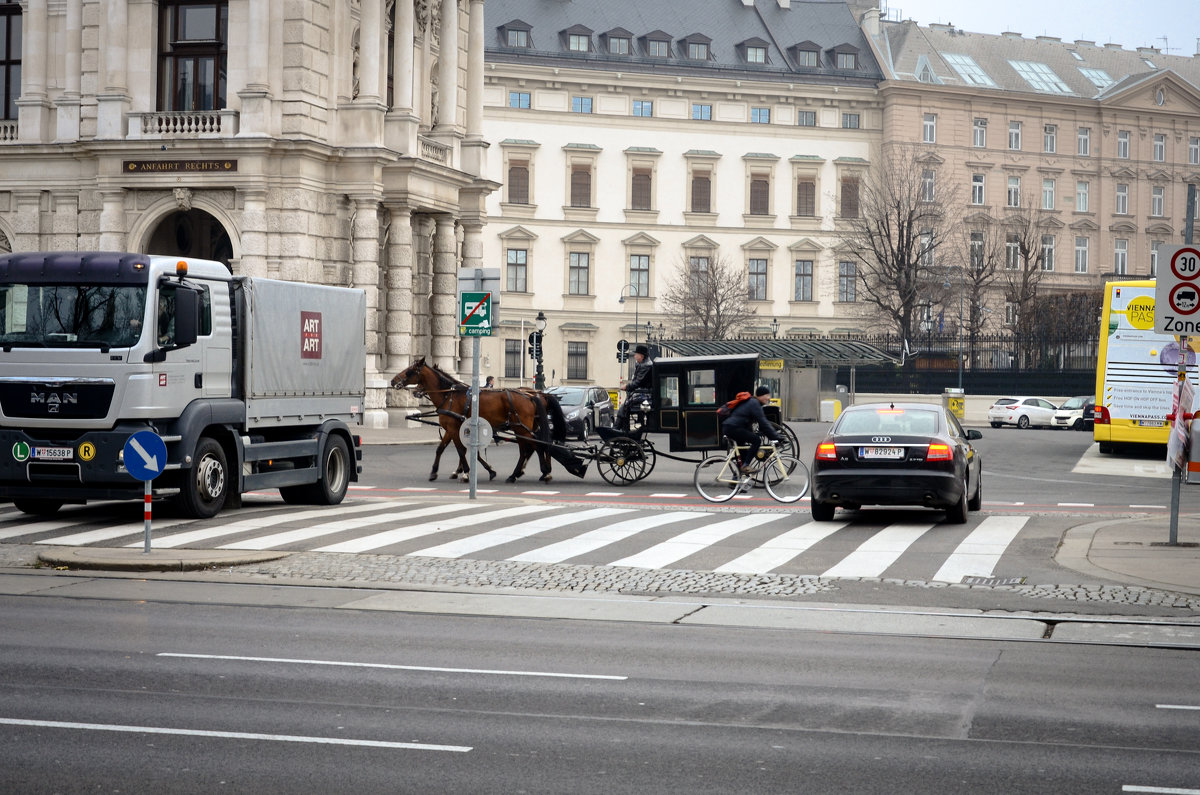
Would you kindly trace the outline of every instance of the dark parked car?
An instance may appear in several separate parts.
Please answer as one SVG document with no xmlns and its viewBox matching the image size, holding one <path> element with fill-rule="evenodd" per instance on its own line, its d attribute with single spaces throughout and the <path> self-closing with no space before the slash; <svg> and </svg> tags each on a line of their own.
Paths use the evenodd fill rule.
<svg viewBox="0 0 1200 795">
<path fill-rule="evenodd" d="M 811 513 L 815 521 L 831 521 L 837 507 L 856 511 L 861 505 L 918 505 L 945 510 L 948 522 L 965 523 L 970 511 L 978 511 L 982 505 L 981 456 L 971 443 L 983 436 L 978 430 L 964 430 L 952 413 L 935 404 L 910 403 L 856 405 L 846 409 L 816 449 L 812 469 Z"/>
<path fill-rule="evenodd" d="M 567 434 L 582 441 L 587 439 L 597 426 L 612 427 L 615 415 L 613 405 L 607 390 L 600 387 L 569 387 L 562 386 L 550 388 L 546 391 L 558 398 L 567 420 Z"/>
</svg>

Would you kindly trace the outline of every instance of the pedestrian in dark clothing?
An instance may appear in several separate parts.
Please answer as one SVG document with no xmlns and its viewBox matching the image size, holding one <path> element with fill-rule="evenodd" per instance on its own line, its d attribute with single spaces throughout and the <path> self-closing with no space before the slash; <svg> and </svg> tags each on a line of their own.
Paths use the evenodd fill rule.
<svg viewBox="0 0 1200 795">
<path fill-rule="evenodd" d="M 754 459 L 761 445 L 760 434 L 778 443 L 783 439 L 776 431 L 772 423 L 767 419 L 762 406 L 770 401 L 770 390 L 766 385 L 756 388 L 754 398 L 745 400 L 734 408 L 729 417 L 721 423 L 721 432 L 740 446 L 747 446 L 741 453 L 741 466 L 743 473 Z M 756 422 L 758 427 L 758 433 L 753 429 Z"/>
<path fill-rule="evenodd" d="M 646 345 L 640 344 L 635 347 L 634 357 L 635 363 L 634 371 L 625 387 L 626 397 L 617 413 L 616 422 L 616 427 L 625 431 L 629 431 L 629 414 L 633 405 L 650 399 L 650 394 L 653 362 L 649 358 L 649 350 Z"/>
</svg>

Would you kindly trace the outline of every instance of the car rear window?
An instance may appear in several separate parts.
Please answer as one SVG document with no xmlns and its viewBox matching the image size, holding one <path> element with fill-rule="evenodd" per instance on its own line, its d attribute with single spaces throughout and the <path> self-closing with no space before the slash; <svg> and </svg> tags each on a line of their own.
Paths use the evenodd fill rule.
<svg viewBox="0 0 1200 795">
<path fill-rule="evenodd" d="M 930 435 L 937 432 L 938 425 L 936 412 L 930 410 L 879 409 L 845 413 L 835 432 L 845 434 L 882 434 L 905 435 L 911 434 Z"/>
<path fill-rule="evenodd" d="M 1001 398 L 996 400 L 994 405 L 1001 406 L 1006 405 L 1010 405 L 1014 404 L 1018 402 L 1015 398 Z"/>
</svg>

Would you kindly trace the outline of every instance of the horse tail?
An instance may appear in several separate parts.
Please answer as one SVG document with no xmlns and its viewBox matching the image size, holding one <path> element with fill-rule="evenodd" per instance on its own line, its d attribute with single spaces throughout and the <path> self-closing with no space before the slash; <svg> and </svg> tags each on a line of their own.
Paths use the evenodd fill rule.
<svg viewBox="0 0 1200 795">
<path fill-rule="evenodd" d="M 566 439 L 566 418 L 559 401 L 555 395 L 544 393 L 542 395 L 546 403 L 547 411 L 552 423 L 553 429 L 553 442 L 560 444 L 565 443 Z"/>
</svg>

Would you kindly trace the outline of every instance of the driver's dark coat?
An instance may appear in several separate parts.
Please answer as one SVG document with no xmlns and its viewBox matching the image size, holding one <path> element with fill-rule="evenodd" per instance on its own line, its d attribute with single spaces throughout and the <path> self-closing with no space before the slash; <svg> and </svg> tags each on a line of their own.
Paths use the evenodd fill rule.
<svg viewBox="0 0 1200 795">
<path fill-rule="evenodd" d="M 651 387 L 652 363 L 648 358 L 635 365 L 634 371 L 625 388 L 626 393 L 631 393 L 637 391 L 649 391 Z"/>
</svg>

